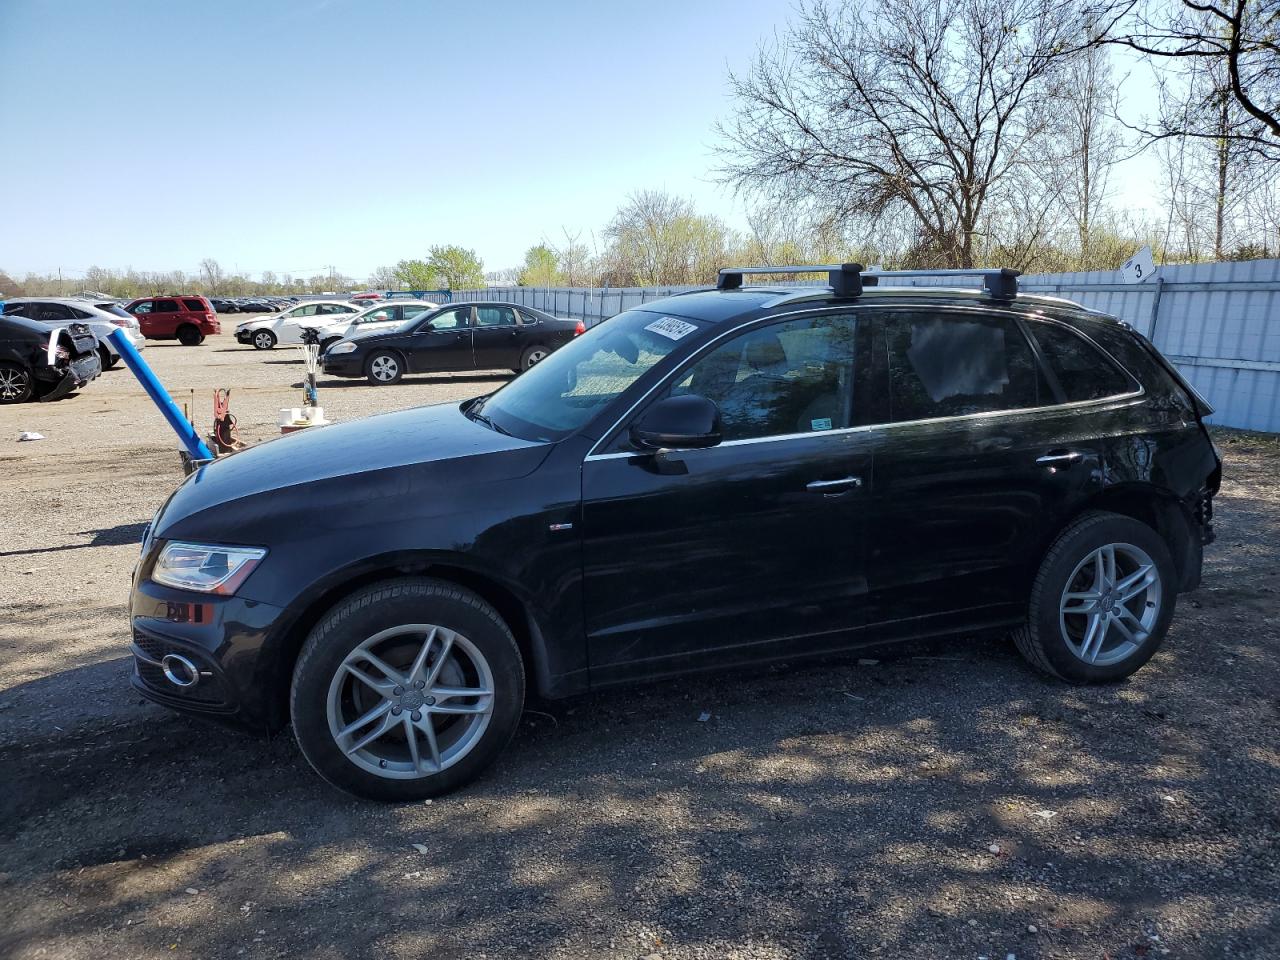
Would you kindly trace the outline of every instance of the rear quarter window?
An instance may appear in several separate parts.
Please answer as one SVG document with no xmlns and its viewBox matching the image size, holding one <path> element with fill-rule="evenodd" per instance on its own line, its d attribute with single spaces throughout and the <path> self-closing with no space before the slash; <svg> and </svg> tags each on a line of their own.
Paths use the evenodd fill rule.
<svg viewBox="0 0 1280 960">
<path fill-rule="evenodd" d="M 183 303 L 188 311 L 201 312 L 207 312 L 207 308 L 203 301 L 196 299 L 184 299 Z"/>
<path fill-rule="evenodd" d="M 1028 321 L 1028 326 L 1059 386 L 1066 402 L 1088 401 L 1126 394 L 1136 389 L 1136 382 L 1100 349 L 1075 330 L 1063 324 L 1041 321 Z"/>
</svg>

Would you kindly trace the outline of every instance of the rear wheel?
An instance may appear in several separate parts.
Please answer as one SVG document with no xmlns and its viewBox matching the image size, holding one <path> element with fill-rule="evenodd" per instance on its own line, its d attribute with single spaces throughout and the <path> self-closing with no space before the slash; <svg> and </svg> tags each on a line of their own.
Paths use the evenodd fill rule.
<svg viewBox="0 0 1280 960">
<path fill-rule="evenodd" d="M 277 344 L 277 339 L 274 333 L 269 330 L 264 329 L 253 332 L 252 343 L 255 348 L 261 350 L 268 350 L 273 348 Z"/>
<path fill-rule="evenodd" d="M 522 355 L 521 364 L 521 370 L 527 370 L 542 360 L 549 354 L 550 350 L 546 347 L 542 345 L 534 345 L 527 348 Z"/>
<path fill-rule="evenodd" d="M 377 385 L 391 385 L 399 382 L 403 375 L 403 363 L 398 354 L 388 351 L 380 351 L 373 354 L 368 361 L 367 370 L 367 377 L 370 382 Z"/>
<path fill-rule="evenodd" d="M 187 346 L 193 346 L 198 345 L 204 341 L 204 335 L 195 325 L 189 324 L 184 324 L 177 329 L 176 334 L 177 338 L 182 345 Z"/>
<path fill-rule="evenodd" d="M 33 379 L 30 370 L 19 365 L 9 362 L 0 362 L 0 404 L 9 404 L 26 402 L 33 396 Z"/>
<path fill-rule="evenodd" d="M 1027 624 L 1013 634 L 1021 654 L 1035 667 L 1054 676 L 1076 683 L 1117 681 L 1131 675 L 1148 660 L 1160 646 L 1172 617 L 1177 595 L 1177 578 L 1167 545 L 1153 529 L 1132 518 L 1105 512 L 1091 512 L 1081 517 L 1061 534 L 1044 558 L 1033 587 Z"/>
<path fill-rule="evenodd" d="M 98 350 L 100 359 L 101 367 L 103 371 L 111 369 L 115 366 L 118 358 L 114 358 L 108 348 L 104 345 L 100 345 Z"/>
<path fill-rule="evenodd" d="M 469 590 L 427 578 L 402 578 L 369 585 L 338 604 L 313 629 L 295 666 L 290 703 L 295 736 L 307 760 L 329 783 L 358 796 L 380 800 L 411 800 L 434 796 L 458 788 L 478 776 L 501 752 L 515 731 L 523 708 L 524 676 L 520 652 L 508 628 L 493 608 Z"/>
</svg>

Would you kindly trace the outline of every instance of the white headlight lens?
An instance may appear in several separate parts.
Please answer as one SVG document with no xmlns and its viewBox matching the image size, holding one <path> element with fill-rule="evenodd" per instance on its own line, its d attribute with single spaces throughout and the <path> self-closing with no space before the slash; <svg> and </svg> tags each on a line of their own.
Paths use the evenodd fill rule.
<svg viewBox="0 0 1280 960">
<path fill-rule="evenodd" d="M 356 351 L 357 346 L 353 341 L 342 341 L 329 348 L 328 353 L 333 354 L 344 354 Z"/>
<path fill-rule="evenodd" d="M 193 544 L 174 541 L 166 544 L 159 555 L 151 574 L 151 579 L 156 583 L 185 590 L 226 595 L 232 594 L 247 577 L 266 554 L 266 549 Z"/>
</svg>

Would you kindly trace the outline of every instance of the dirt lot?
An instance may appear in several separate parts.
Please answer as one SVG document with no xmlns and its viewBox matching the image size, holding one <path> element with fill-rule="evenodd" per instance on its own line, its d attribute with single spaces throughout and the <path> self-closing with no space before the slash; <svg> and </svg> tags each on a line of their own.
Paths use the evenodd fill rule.
<svg viewBox="0 0 1280 960">
<path fill-rule="evenodd" d="M 1183 599 L 1164 650 L 1128 684 L 1075 690 L 1033 676 L 1004 641 L 984 639 L 942 643 L 797 668 L 675 682 L 531 711 L 503 761 L 476 786 L 433 803 L 386 808 L 338 796 L 314 776 L 288 737 L 256 742 L 143 704 L 128 688 L 126 589 L 142 528 L 179 477 L 174 440 L 127 371 L 111 371 L 79 396 L 53 404 L 0 408 L 0 806 L 0 957 L 152 958 L 753 957 L 1090 958 L 1280 958 L 1280 440 L 1222 432 L 1227 471 L 1203 589 Z M 152 343 L 145 355 L 178 398 L 193 389 L 199 425 L 207 430 L 212 386 L 230 386 L 246 440 L 271 436 L 277 408 L 299 404 L 301 368 L 291 352 L 256 353 L 223 336 L 194 349 Z M 458 376 L 413 379 L 395 388 L 321 382 L 322 404 L 337 419 L 486 392 L 502 379 Z M 17 444 L 19 430 L 39 430 L 48 440 Z"/>
</svg>

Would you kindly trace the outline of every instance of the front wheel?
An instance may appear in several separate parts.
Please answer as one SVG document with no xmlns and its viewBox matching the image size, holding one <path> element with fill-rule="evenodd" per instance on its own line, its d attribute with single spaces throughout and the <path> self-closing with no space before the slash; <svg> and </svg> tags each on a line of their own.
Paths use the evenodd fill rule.
<svg viewBox="0 0 1280 960">
<path fill-rule="evenodd" d="M 368 361 L 367 372 L 367 377 L 370 382 L 376 385 L 391 385 L 399 382 L 403 375 L 403 366 L 400 356 L 390 351 L 381 351 L 373 354 Z"/>
<path fill-rule="evenodd" d="M 256 350 L 270 350 L 276 345 L 277 339 L 274 333 L 269 330 L 264 329 L 253 332 L 252 343 Z"/>
<path fill-rule="evenodd" d="M 1176 572 L 1166 543 L 1151 527 L 1126 516 L 1100 511 L 1087 513 L 1066 529 L 1046 554 L 1033 586 L 1027 625 L 1014 632 L 1014 639 L 1023 656 L 1039 670 L 1073 683 L 1120 681 L 1137 671 L 1159 648 L 1172 617 L 1177 597 Z"/>
<path fill-rule="evenodd" d="M 509 628 L 493 608 L 472 592 L 441 581 L 424 578 L 399 578 L 369 585 L 339 603 L 313 628 L 295 667 L 290 702 L 294 732 L 303 753 L 320 775 L 342 790 L 369 799 L 396 801 L 421 799 L 453 790 L 475 779 L 502 751 L 518 726 L 524 699 L 524 675 L 521 655 Z"/>
</svg>

